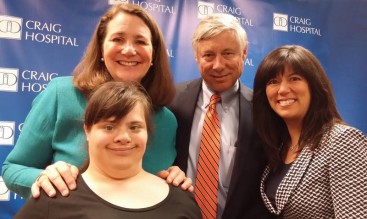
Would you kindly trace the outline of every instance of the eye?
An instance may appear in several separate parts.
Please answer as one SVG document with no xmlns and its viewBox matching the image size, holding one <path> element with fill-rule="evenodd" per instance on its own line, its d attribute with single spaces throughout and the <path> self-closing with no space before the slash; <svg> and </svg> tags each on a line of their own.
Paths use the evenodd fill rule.
<svg viewBox="0 0 367 219">
<path fill-rule="evenodd" d="M 299 81 L 303 79 L 301 76 L 293 75 L 295 76 L 291 76 L 289 80 L 292 81 Z"/>
<path fill-rule="evenodd" d="M 136 43 L 140 45 L 148 45 L 149 43 L 147 41 L 143 40 L 137 40 Z"/>
<path fill-rule="evenodd" d="M 105 125 L 104 128 L 106 131 L 113 131 L 114 130 L 114 126 L 112 125 Z"/>
<path fill-rule="evenodd" d="M 114 39 L 113 37 L 111 41 L 114 42 L 119 43 L 124 41 L 125 40 L 121 37 L 114 37 Z"/>
<path fill-rule="evenodd" d="M 202 59 L 206 61 L 210 61 L 214 59 L 214 54 L 210 53 L 206 53 L 202 55 Z"/>
<path fill-rule="evenodd" d="M 129 128 L 130 128 L 130 130 L 134 132 L 138 132 L 143 129 L 143 126 L 140 124 L 131 124 Z"/>
<path fill-rule="evenodd" d="M 232 52 L 227 52 L 223 53 L 223 55 L 225 58 L 229 58 L 233 57 L 234 53 Z"/>
<path fill-rule="evenodd" d="M 273 85 L 279 83 L 277 79 L 273 78 L 269 80 L 266 85 Z"/>
</svg>

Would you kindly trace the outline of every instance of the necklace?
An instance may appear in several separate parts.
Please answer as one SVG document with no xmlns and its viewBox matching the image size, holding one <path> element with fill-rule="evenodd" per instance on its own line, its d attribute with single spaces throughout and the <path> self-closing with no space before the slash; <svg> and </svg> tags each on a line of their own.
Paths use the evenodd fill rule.
<svg viewBox="0 0 367 219">
<path fill-rule="evenodd" d="M 293 145 L 292 144 L 289 148 L 290 151 L 297 151 L 299 147 L 299 146 L 298 142 L 297 144 Z"/>
</svg>

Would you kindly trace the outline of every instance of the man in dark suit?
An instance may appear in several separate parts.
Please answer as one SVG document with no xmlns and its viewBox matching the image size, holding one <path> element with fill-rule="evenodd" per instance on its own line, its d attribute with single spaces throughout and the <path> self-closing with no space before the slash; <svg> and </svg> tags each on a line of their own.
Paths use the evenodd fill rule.
<svg viewBox="0 0 367 219">
<path fill-rule="evenodd" d="M 176 141 L 177 157 L 175 162 L 195 183 L 202 128 L 206 111 L 212 94 L 220 94 L 221 102 L 216 104 L 220 125 L 220 150 L 218 200 L 216 216 L 211 217 L 204 216 L 204 218 L 231 218 L 235 219 L 248 218 L 269 218 L 269 214 L 261 200 L 260 193 L 260 179 L 266 163 L 262 149 L 255 141 L 252 125 L 252 90 L 243 85 L 239 79 L 242 73 L 247 53 L 247 35 L 236 18 L 227 14 L 212 14 L 200 21 L 193 35 L 192 44 L 195 55 L 195 59 L 199 67 L 201 78 L 177 84 L 175 100 L 169 107 L 175 115 L 178 121 L 178 125 Z"/>
</svg>

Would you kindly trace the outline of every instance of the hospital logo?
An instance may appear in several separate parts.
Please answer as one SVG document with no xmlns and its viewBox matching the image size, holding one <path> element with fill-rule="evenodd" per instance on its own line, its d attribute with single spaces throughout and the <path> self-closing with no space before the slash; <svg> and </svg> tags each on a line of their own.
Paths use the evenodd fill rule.
<svg viewBox="0 0 367 219">
<path fill-rule="evenodd" d="M 14 145 L 14 138 L 15 122 L 4 121 L 0 121 L 0 145 Z"/>
<path fill-rule="evenodd" d="M 17 92 L 18 90 L 18 75 L 19 69 L 9 68 L 0 68 L 0 91 L 13 92 Z"/>
<path fill-rule="evenodd" d="M 286 14 L 273 13 L 273 30 L 284 31 L 288 31 L 288 15 Z"/>
<path fill-rule="evenodd" d="M 202 19 L 203 18 L 208 15 L 213 14 L 215 9 L 215 4 L 213 3 L 206 2 L 202 1 L 198 1 L 198 18 Z"/>
<path fill-rule="evenodd" d="M 10 16 L 0 15 L 0 38 L 12 39 L 21 40 L 22 30 L 22 18 Z"/>
<path fill-rule="evenodd" d="M 119 4 L 123 3 L 124 4 L 128 4 L 129 2 L 129 0 L 110 0 L 108 1 L 109 5 Z"/>
<path fill-rule="evenodd" d="M 3 179 L 1 175 L 0 178 L 0 201 L 9 201 L 10 199 L 10 192 L 8 188 L 7 188 Z"/>
<path fill-rule="evenodd" d="M 301 34 L 307 34 L 321 37 L 322 36 L 320 28 L 314 25 L 310 17 L 301 17 L 293 15 L 281 14 L 277 13 L 273 13 L 273 30 L 291 32 Z"/>
</svg>

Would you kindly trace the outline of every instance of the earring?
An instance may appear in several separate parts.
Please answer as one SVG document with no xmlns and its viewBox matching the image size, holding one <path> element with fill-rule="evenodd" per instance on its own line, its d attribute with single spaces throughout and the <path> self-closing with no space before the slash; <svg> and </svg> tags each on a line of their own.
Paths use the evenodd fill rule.
<svg viewBox="0 0 367 219">
<path fill-rule="evenodd" d="M 104 62 L 104 58 L 102 56 L 101 61 Z"/>
<path fill-rule="evenodd" d="M 153 63 L 150 63 L 151 66 L 153 66 Z"/>
</svg>

